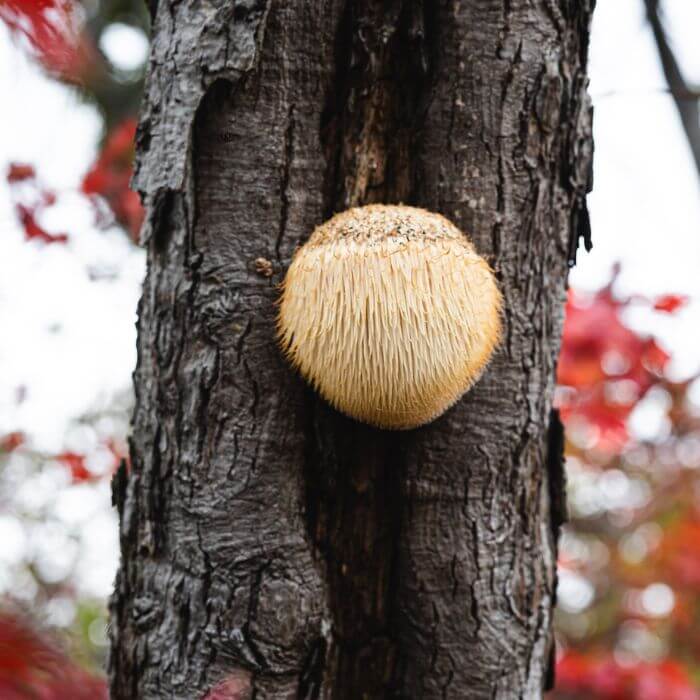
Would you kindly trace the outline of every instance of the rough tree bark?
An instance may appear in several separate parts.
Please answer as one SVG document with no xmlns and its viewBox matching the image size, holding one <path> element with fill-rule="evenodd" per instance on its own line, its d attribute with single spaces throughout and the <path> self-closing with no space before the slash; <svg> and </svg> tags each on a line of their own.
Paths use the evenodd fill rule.
<svg viewBox="0 0 700 700">
<path fill-rule="evenodd" d="M 556 534 L 562 515 L 561 434 L 551 404 L 568 266 L 581 234 L 589 241 L 585 196 L 590 184 L 591 111 L 586 92 L 586 60 L 591 0 L 161 0 L 153 9 L 153 44 L 139 132 L 136 184 L 147 204 L 148 272 L 141 303 L 131 472 L 119 471 L 113 490 L 121 521 L 122 561 L 112 602 L 111 692 L 114 700 L 203 698 L 218 682 L 222 698 L 539 698 L 551 672 Z M 443 213 L 471 235 L 479 251 L 493 262 L 505 299 L 505 339 L 496 359 L 478 385 L 447 415 L 421 430 L 392 434 L 357 424 L 331 410 L 286 367 L 274 344 L 277 286 L 295 248 L 331 212 L 366 202 L 405 202 Z"/>
</svg>

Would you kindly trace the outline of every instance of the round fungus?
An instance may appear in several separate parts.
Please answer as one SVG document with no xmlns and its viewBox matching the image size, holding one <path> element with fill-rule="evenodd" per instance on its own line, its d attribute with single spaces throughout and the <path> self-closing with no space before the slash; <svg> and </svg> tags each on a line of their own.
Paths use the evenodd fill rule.
<svg viewBox="0 0 700 700">
<path fill-rule="evenodd" d="M 501 296 L 490 266 L 476 251 L 469 239 L 443 216 L 409 206 L 369 205 L 342 212 L 316 228 L 308 241 L 295 254 L 284 281 L 278 324 L 279 342 L 286 357 L 327 401 L 340 411 L 360 421 L 388 429 L 410 429 L 434 420 L 459 399 L 481 375 L 500 338 Z"/>
</svg>

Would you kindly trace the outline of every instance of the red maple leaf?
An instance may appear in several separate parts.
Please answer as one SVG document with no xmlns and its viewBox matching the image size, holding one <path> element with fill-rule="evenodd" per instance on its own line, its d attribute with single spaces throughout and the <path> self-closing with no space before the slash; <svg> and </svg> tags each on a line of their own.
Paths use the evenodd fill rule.
<svg viewBox="0 0 700 700">
<path fill-rule="evenodd" d="M 0 438 L 0 451 L 5 452 L 12 452 L 23 444 L 26 439 L 24 434 L 19 431 L 14 431 Z"/>
<path fill-rule="evenodd" d="M 98 477 L 86 468 L 85 463 L 85 456 L 70 452 L 65 452 L 53 457 L 70 470 L 71 477 L 74 483 L 78 483 L 95 480 Z"/>
<path fill-rule="evenodd" d="M 668 294 L 657 298 L 653 306 L 655 310 L 667 313 L 673 313 L 687 304 L 688 300 L 689 300 L 687 296 L 674 294 Z"/>
<path fill-rule="evenodd" d="M 46 244 L 57 243 L 65 243 L 69 240 L 67 234 L 63 233 L 54 234 L 47 231 L 37 222 L 38 214 L 55 203 L 56 197 L 54 193 L 44 188 L 37 182 L 35 169 L 30 165 L 26 164 L 12 163 L 8 169 L 7 180 L 11 187 L 12 195 L 15 200 L 15 211 L 25 233 L 26 241 L 38 240 Z M 31 182 L 32 201 L 28 204 L 27 199 L 28 190 L 26 185 L 18 195 L 15 189 L 19 184 Z"/>
<path fill-rule="evenodd" d="M 32 165 L 17 163 L 11 163 L 9 166 L 7 176 L 7 182 L 11 184 L 35 178 L 35 171 Z"/>
<path fill-rule="evenodd" d="M 64 233 L 56 234 L 52 234 L 48 232 L 36 222 L 35 213 L 36 209 L 31 208 L 21 204 L 17 204 L 16 209 L 20 222 L 24 228 L 26 240 L 38 240 L 46 244 L 57 243 L 66 243 L 68 240 L 68 235 Z"/>
</svg>

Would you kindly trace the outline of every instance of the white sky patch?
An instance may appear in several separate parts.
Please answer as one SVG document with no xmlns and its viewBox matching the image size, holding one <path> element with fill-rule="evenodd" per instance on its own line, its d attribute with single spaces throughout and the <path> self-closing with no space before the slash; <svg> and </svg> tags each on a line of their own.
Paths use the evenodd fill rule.
<svg viewBox="0 0 700 700">
<path fill-rule="evenodd" d="M 671 613 L 675 604 L 675 597 L 673 591 L 667 584 L 661 583 L 652 583 L 643 590 L 641 597 L 641 602 L 643 607 L 647 614 L 653 617 L 664 617 Z"/>
<path fill-rule="evenodd" d="M 589 197 L 594 247 L 590 254 L 580 253 L 570 279 L 573 286 L 593 290 L 607 281 L 613 262 L 621 261 L 620 292 L 649 294 L 681 293 L 693 296 L 693 302 L 676 317 L 665 317 L 661 314 L 636 315 L 640 327 L 657 334 L 674 355 L 672 370 L 675 378 L 690 376 L 700 365 L 700 295 L 700 181 L 675 107 L 667 89 L 652 34 L 647 24 L 642 0 L 618 0 L 598 3 L 594 16 L 590 63 L 591 91 L 595 107 L 594 132 L 596 147 L 594 165 L 594 189 Z M 700 81 L 700 44 L 697 40 L 697 28 L 700 24 L 700 4 L 679 0 L 666 0 L 664 16 L 674 33 L 672 38 L 688 80 Z"/>
<path fill-rule="evenodd" d="M 8 515 L 0 515 L 0 540 L 3 544 L 0 550 L 0 558 L 1 568 L 19 564 L 24 559 L 26 550 L 26 538 L 24 530 L 20 522 L 12 516 Z M 3 588 L 0 583 L 0 590 Z"/>
<path fill-rule="evenodd" d="M 3 127 L 0 137 L 0 259 L 12 262 L 3 266 L 0 287 L 0 434 L 19 429 L 31 435 L 35 448 L 57 451 L 62 448 L 67 423 L 94 405 L 108 403 L 111 396 L 128 386 L 135 361 L 135 314 L 144 268 L 144 252 L 134 247 L 120 230 L 103 231 L 95 228 L 93 208 L 79 192 L 80 181 L 96 156 L 102 121 L 92 106 L 86 105 L 76 93 L 45 77 L 12 43 L 4 26 L 0 23 L 0 87 L 14 98 L 3 104 Z M 17 222 L 4 176 L 11 161 L 34 164 L 40 181 L 57 193 L 59 202 L 39 219 L 49 231 L 69 233 L 68 245 L 27 243 Z M 94 269 L 112 271 L 109 279 L 94 282 L 89 275 Z M 18 405 L 16 396 L 21 386 L 26 392 L 26 399 Z"/>
<path fill-rule="evenodd" d="M 121 22 L 114 22 L 106 27 L 100 37 L 99 46 L 111 63 L 119 69 L 126 71 L 133 71 L 141 67 L 146 59 L 149 47 L 148 39 L 141 29 Z"/>
<path fill-rule="evenodd" d="M 686 82 L 696 85 L 700 84 L 700 50 L 698 50 L 698 29 L 700 25 L 700 3 L 684 0 L 663 0 L 662 7 L 662 20 L 665 24 L 671 45 L 680 63 Z"/>
<path fill-rule="evenodd" d="M 557 595 L 558 605 L 567 612 L 574 613 L 579 613 L 586 609 L 593 601 L 595 592 L 592 584 L 584 577 L 575 572 L 563 568 L 558 572 Z"/>
<path fill-rule="evenodd" d="M 635 407 L 629 419 L 629 428 L 631 433 L 638 441 L 659 441 L 668 437 L 671 427 L 667 414 L 672 400 L 663 389 L 652 389 Z"/>
</svg>

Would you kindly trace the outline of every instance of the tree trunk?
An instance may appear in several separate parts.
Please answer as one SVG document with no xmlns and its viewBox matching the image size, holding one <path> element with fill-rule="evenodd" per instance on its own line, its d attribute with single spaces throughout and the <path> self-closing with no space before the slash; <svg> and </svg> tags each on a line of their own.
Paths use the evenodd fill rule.
<svg viewBox="0 0 700 700">
<path fill-rule="evenodd" d="M 137 184 L 149 209 L 143 237 L 148 249 L 148 270 L 140 311 L 132 471 L 120 470 L 113 488 L 121 519 L 122 561 L 112 602 L 111 698 L 169 698 L 224 698 L 540 698 L 551 668 L 556 539 L 563 503 L 560 425 L 550 411 L 568 268 L 580 234 L 589 242 L 585 204 L 592 152 L 585 66 L 592 0 L 209 0 L 160 0 L 154 11 L 153 44 L 139 132 Z M 278 285 L 295 248 L 332 212 L 367 202 L 410 203 L 444 214 L 471 236 L 478 250 L 493 263 L 505 300 L 505 341 L 485 376 L 458 405 L 431 425 L 396 434 L 363 426 L 331 410 L 285 365 L 274 343 Z"/>
</svg>

